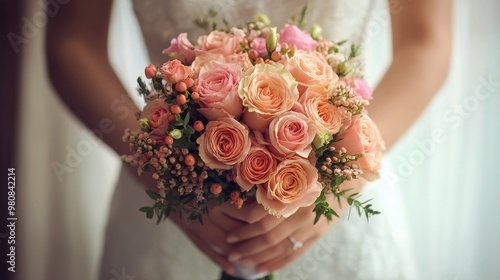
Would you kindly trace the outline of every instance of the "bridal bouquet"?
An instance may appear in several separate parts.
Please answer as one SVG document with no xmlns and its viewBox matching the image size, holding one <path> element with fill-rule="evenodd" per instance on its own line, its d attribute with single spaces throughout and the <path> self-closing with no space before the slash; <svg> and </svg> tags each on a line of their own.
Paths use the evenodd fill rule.
<svg viewBox="0 0 500 280">
<path fill-rule="evenodd" d="M 377 178 L 384 145 L 376 126 L 364 109 L 371 98 L 371 91 L 363 77 L 359 56 L 360 48 L 356 45 L 322 39 L 318 25 L 309 32 L 303 30 L 303 18 L 278 30 L 271 26 L 265 15 L 259 15 L 243 28 L 217 28 L 206 35 L 200 36 L 194 46 L 188 39 L 186 33 L 179 34 L 163 52 L 169 59 L 162 65 L 150 65 L 145 68 L 146 83 L 138 78 L 140 92 L 147 104 L 137 118 L 141 128 L 137 131 L 127 130 L 123 138 L 133 150 L 133 154 L 122 157 L 125 162 L 137 167 L 139 174 L 148 173 L 157 181 L 157 191 L 146 191 L 155 204 L 140 209 L 149 219 L 156 215 L 159 222 L 174 212 L 183 216 L 187 222 L 201 221 L 211 202 L 232 204 L 241 209 L 248 198 L 254 199 L 272 215 L 288 217 L 302 207 L 314 206 L 317 221 L 322 215 L 330 220 L 336 213 L 327 202 L 327 196 L 333 195 L 339 200 L 344 199 L 366 217 L 378 214 L 367 201 L 361 202 L 357 193 L 350 194 L 343 186 L 342 182 L 362 177 L 371 180 Z"/>
</svg>

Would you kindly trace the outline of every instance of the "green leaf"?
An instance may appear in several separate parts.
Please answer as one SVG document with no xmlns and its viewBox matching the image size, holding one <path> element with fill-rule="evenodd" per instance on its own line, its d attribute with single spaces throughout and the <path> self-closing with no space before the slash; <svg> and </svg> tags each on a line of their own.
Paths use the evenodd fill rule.
<svg viewBox="0 0 500 280">
<path fill-rule="evenodd" d="M 152 208 L 150 209 L 146 212 L 146 216 L 148 219 L 152 219 L 154 214 L 154 212 Z"/>
<path fill-rule="evenodd" d="M 188 136 L 192 135 L 196 132 L 195 131 L 192 126 L 188 125 L 187 125 L 183 131 L 183 133 L 187 135 Z"/>
<path fill-rule="evenodd" d="M 145 206 L 147 207 L 142 207 L 138 210 L 141 212 L 147 212 L 152 208 L 150 207 L 149 207 Z"/>
<path fill-rule="evenodd" d="M 146 192 L 151 199 L 155 200 L 161 197 L 160 196 L 160 195 L 150 190 L 146 190 Z"/>
<path fill-rule="evenodd" d="M 187 113 L 183 121 L 183 125 L 185 128 L 188 124 L 190 119 L 190 112 L 187 112 Z"/>
</svg>

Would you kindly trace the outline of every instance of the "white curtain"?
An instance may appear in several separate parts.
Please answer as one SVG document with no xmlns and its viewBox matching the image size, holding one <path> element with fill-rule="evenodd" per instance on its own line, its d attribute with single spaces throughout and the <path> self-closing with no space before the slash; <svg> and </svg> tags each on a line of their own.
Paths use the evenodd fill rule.
<svg viewBox="0 0 500 280">
<path fill-rule="evenodd" d="M 455 24 L 453 58 L 448 81 L 422 117 L 390 153 L 395 169 L 392 178 L 401 182 L 404 187 L 403 191 L 422 279 L 497 279 L 500 275 L 500 267 L 496 264 L 500 257 L 500 219 L 496 217 L 497 201 L 500 197 L 500 186 L 495 177 L 500 155 L 500 66 L 500 37 L 498 33 L 500 5 L 498 1 L 483 0 L 475 1 L 457 0 L 455 6 Z M 19 266 L 18 279 L 64 279 L 81 280 L 95 279 L 97 271 L 108 207 L 120 163 L 116 156 L 75 119 L 57 98 L 47 79 L 43 49 L 44 31 L 42 25 L 35 35 L 30 39 L 22 53 L 22 82 L 18 161 L 19 242 Z M 128 89 L 133 93 L 136 79 L 147 62 L 142 42 L 129 1 L 115 1 L 110 41 L 110 53 L 114 67 L 132 75 L 120 77 Z M 39 1 L 29 0 L 24 16 L 30 20 L 40 9 Z"/>
</svg>

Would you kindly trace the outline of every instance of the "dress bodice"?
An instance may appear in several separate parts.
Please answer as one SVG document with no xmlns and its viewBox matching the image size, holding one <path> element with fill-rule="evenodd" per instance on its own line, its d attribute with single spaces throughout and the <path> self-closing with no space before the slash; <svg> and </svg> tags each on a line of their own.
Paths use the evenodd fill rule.
<svg viewBox="0 0 500 280">
<path fill-rule="evenodd" d="M 189 0 L 177 1 L 155 0 L 133 0 L 134 10 L 144 37 L 151 61 L 158 64 L 163 62 L 161 51 L 169 46 L 170 40 L 176 37 L 179 33 L 186 32 L 194 45 L 198 36 L 206 32 L 195 24 L 195 19 L 208 15 L 210 9 L 217 11 L 218 15 L 226 18 L 231 26 L 241 25 L 258 13 L 266 13 L 271 20 L 271 24 L 280 28 L 293 16 L 299 17 L 302 9 L 308 1 L 311 4 L 306 18 L 309 27 L 313 24 L 319 24 L 323 29 L 323 37 L 334 40 L 342 40 L 346 39 L 358 42 L 362 40 L 363 29 L 367 22 L 374 1 L 368 0 L 286 0 L 254 0 L 250 1 L 244 0 Z"/>
</svg>

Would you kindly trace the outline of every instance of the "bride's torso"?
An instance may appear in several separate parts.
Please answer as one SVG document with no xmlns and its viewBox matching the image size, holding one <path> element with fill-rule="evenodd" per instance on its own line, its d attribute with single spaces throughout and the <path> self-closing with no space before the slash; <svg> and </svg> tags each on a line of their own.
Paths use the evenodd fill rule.
<svg viewBox="0 0 500 280">
<path fill-rule="evenodd" d="M 299 17 L 301 11 L 306 4 L 311 3 L 306 19 L 309 27 L 313 24 L 319 24 L 323 29 L 323 36 L 328 39 L 361 41 L 364 27 L 373 4 L 374 0 L 289 0 L 285 1 L 267 0 L 215 0 L 211 1 L 205 0 L 189 0 L 177 1 L 155 0 L 132 0 L 136 16 L 143 34 L 150 58 L 153 63 L 159 64 L 166 59 L 161 55 L 161 51 L 169 46 L 170 40 L 176 37 L 179 33 L 186 32 L 193 43 L 199 35 L 203 35 L 205 31 L 196 25 L 195 20 L 208 15 L 210 9 L 217 11 L 219 17 L 225 17 L 231 26 L 241 25 L 258 13 L 266 13 L 270 19 L 272 24 L 281 28 L 292 16 Z"/>
</svg>

